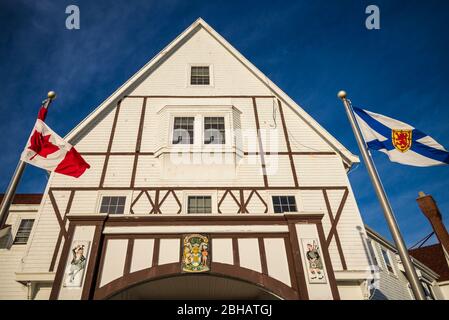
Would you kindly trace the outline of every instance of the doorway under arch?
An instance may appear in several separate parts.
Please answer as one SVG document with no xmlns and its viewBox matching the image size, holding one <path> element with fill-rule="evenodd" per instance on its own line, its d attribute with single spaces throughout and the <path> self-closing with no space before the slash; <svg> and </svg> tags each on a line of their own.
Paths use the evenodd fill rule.
<svg viewBox="0 0 449 320">
<path fill-rule="evenodd" d="M 259 286 L 248 282 L 228 277 L 207 274 L 197 275 L 184 274 L 153 280 L 145 281 L 127 288 L 111 296 L 109 299 L 114 300 L 147 300 L 158 299 L 169 300 L 174 299 L 187 300 L 191 299 L 202 300 L 277 300 L 281 298 Z"/>
</svg>

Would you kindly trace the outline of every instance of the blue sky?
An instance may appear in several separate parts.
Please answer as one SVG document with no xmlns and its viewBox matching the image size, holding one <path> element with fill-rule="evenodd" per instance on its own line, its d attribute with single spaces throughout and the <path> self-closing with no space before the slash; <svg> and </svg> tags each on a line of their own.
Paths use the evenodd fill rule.
<svg viewBox="0 0 449 320">
<path fill-rule="evenodd" d="M 332 134 L 353 152 L 359 154 L 356 144 L 341 103 L 336 97 L 338 90 L 344 87 L 354 105 L 407 122 L 432 136 L 444 146 L 449 147 L 449 44 L 447 32 L 449 17 L 449 2 L 437 0 L 419 1 L 357 1 L 353 0 L 325 1 L 293 1 L 289 4 L 271 1 L 155 1 L 119 0 L 111 1 L 1 0 L 0 8 L 0 128 L 3 135 L 0 159 L 0 190 L 5 190 L 34 121 L 39 104 L 51 88 L 59 94 L 46 120 L 54 130 L 63 136 L 150 59 L 197 18 L 202 17 L 307 111 Z M 375 152 L 374 158 L 406 241 L 410 245 L 430 233 L 431 227 L 418 209 L 415 199 L 421 190 L 434 195 L 449 225 L 449 167 L 417 168 L 390 163 L 385 155 Z M 363 164 L 348 174 L 365 222 L 390 239 L 389 232 Z M 44 170 L 28 167 L 18 192 L 42 192 L 47 180 Z M 381 30 L 368 31 L 365 27 L 365 7 L 370 4 L 379 5 L 381 15 Z M 65 8 L 72 3 L 78 5 L 81 13 L 81 30 L 65 29 Z"/>
</svg>

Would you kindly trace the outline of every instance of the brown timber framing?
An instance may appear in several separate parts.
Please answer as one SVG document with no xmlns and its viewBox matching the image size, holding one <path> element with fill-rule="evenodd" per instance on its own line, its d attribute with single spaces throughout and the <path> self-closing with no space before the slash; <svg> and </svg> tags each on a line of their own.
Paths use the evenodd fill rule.
<svg viewBox="0 0 449 320">
<path fill-rule="evenodd" d="M 324 190 L 322 189 L 331 190 L 346 190 L 348 186 L 329 185 L 324 186 L 300 186 L 296 187 L 290 186 L 273 186 L 269 187 L 257 186 L 209 186 L 205 187 L 191 186 L 175 186 L 153 187 L 146 188 L 142 187 L 136 187 L 132 188 L 128 187 L 51 187 L 50 189 L 54 191 L 89 191 L 112 190 L 128 190 L 145 190 L 149 191 L 164 190 L 179 190 L 177 191 L 186 190 L 229 190 L 227 189 L 236 190 L 294 190 Z"/>
<path fill-rule="evenodd" d="M 87 223 L 87 224 L 91 223 L 95 225 L 95 231 L 92 246 L 90 252 L 90 256 L 86 272 L 86 276 L 83 287 L 83 290 L 81 298 L 83 300 L 88 300 L 93 298 L 94 292 L 95 287 L 94 282 L 97 277 L 99 270 L 99 266 L 100 260 L 98 257 L 102 255 L 102 251 L 100 251 L 102 247 L 103 238 L 102 234 L 105 220 L 107 216 L 103 216 L 96 220 L 87 221 Z M 71 221 L 76 221 L 76 217 L 72 217 L 74 218 L 70 218 Z M 86 222 L 82 221 L 83 217 L 81 217 L 81 224 L 86 223 Z"/>
<path fill-rule="evenodd" d="M 133 277 L 138 274 L 131 271 L 134 240 L 141 239 L 154 238 L 151 270 L 155 270 L 159 267 L 167 266 L 158 266 L 160 239 L 171 238 L 181 239 L 182 234 L 136 234 L 132 233 L 116 234 L 104 233 L 105 227 L 123 226 L 164 225 L 264 225 L 284 225 L 288 228 L 285 232 L 275 233 L 253 233 L 211 234 L 211 238 L 231 238 L 232 240 L 234 266 L 225 266 L 238 273 L 234 274 L 248 273 L 242 279 L 251 275 L 251 281 L 269 289 L 276 283 L 284 298 L 297 299 L 308 299 L 308 294 L 295 223 L 311 223 L 316 225 L 321 243 L 325 243 L 325 239 L 321 223 L 324 214 L 286 214 L 288 215 L 256 216 L 245 215 L 241 216 L 211 216 L 206 220 L 199 216 L 180 216 L 174 221 L 172 217 L 155 215 L 156 216 L 118 216 L 96 215 L 69 215 L 69 238 L 65 244 L 61 255 L 61 259 L 51 296 L 53 300 L 58 298 L 63 278 L 64 271 L 70 252 L 70 246 L 76 226 L 96 225 L 91 252 L 89 258 L 82 294 L 82 299 L 96 299 L 107 298 L 103 294 L 105 290 L 111 293 L 116 292 L 119 288 L 112 290 L 111 286 L 115 287 L 116 281 L 125 285 L 129 276 Z M 280 283 L 268 276 L 267 259 L 264 240 L 271 238 L 284 238 L 291 283 L 291 289 Z M 128 243 L 124 268 L 124 273 L 122 277 L 100 288 L 101 276 L 105 261 L 105 252 L 109 239 L 128 239 Z M 257 238 L 261 260 L 261 273 L 240 268 L 238 238 Z M 323 254 L 334 299 L 339 299 L 329 254 L 327 248 L 323 246 Z M 212 273 L 227 275 L 222 269 L 221 264 L 212 262 Z M 158 278 L 157 273 L 151 276 L 135 279 L 142 281 Z M 179 274 L 179 263 L 175 263 L 177 267 L 172 268 L 171 275 Z M 293 290 L 287 296 L 285 290 Z"/>
<path fill-rule="evenodd" d="M 327 199 L 326 205 L 332 226 L 327 237 L 322 244 L 327 248 L 335 235 L 335 237 L 343 268 L 346 270 L 346 265 L 342 251 L 340 242 L 336 228 L 349 192 L 347 186 L 299 186 L 293 156 L 296 155 L 320 155 L 324 156 L 337 154 L 338 153 L 329 151 L 318 152 L 292 152 L 290 144 L 281 102 L 277 96 L 287 147 L 287 152 L 264 152 L 260 132 L 259 119 L 257 109 L 256 99 L 263 98 L 276 98 L 270 94 L 265 96 L 124 96 L 127 98 L 142 98 L 143 102 L 136 147 L 134 152 L 112 152 L 112 146 L 120 110 L 121 100 L 117 103 L 113 124 L 111 130 L 107 152 L 83 152 L 82 155 L 99 156 L 105 156 L 105 160 L 100 180 L 99 187 L 53 187 L 49 189 L 49 194 L 53 191 L 70 191 L 70 199 L 62 222 L 58 220 L 61 228 L 56 247 L 53 256 L 50 268 L 54 270 L 62 239 L 65 239 L 58 266 L 58 270 L 66 265 L 68 259 L 63 260 L 63 255 L 65 251 L 66 244 L 71 236 L 69 226 L 69 232 L 65 231 L 66 220 L 66 216 L 69 212 L 76 191 L 124 190 L 142 191 L 133 202 L 134 205 L 144 192 L 152 204 L 152 213 L 157 213 L 161 214 L 160 207 L 169 194 L 172 193 L 180 208 L 178 214 L 182 212 L 181 204 L 176 195 L 176 190 L 226 190 L 222 198 L 219 203 L 218 208 L 220 214 L 220 208 L 219 208 L 228 192 L 237 204 L 239 208 L 239 213 L 249 213 L 246 208 L 251 197 L 256 194 L 266 207 L 266 214 L 268 210 L 268 206 L 261 197 L 257 190 L 321 190 L 327 198 L 326 190 L 346 190 L 339 208 L 334 218 Z M 258 136 L 259 152 L 244 152 L 245 155 L 260 155 L 261 159 L 264 182 L 264 187 L 257 186 L 233 187 L 226 186 L 210 187 L 194 187 L 188 186 L 145 188 L 135 188 L 135 182 L 136 172 L 139 156 L 153 156 L 154 152 L 140 152 L 147 99 L 149 98 L 248 98 L 252 99 Z M 134 161 L 131 181 L 129 187 L 104 187 L 109 158 L 116 155 L 130 155 L 134 156 Z M 269 187 L 268 182 L 265 164 L 265 155 L 274 155 L 289 156 L 295 186 L 284 186 Z M 308 299 L 307 290 L 305 286 L 305 282 L 304 271 L 302 273 L 304 283 L 301 283 L 301 277 L 298 277 L 298 273 L 291 270 L 289 271 L 295 273 L 295 277 L 290 277 L 292 282 L 297 281 L 294 287 L 302 289 L 298 290 L 301 299 Z M 60 217 L 56 202 L 52 193 L 50 199 L 55 209 L 55 214 Z M 234 247 L 234 257 L 239 263 L 238 248 L 238 242 Z M 159 192 L 167 189 L 167 192 L 159 204 Z M 148 191 L 155 191 L 155 203 L 153 203 Z M 159 248 L 159 238 L 154 243 L 154 254 Z M 240 197 L 239 202 L 231 190 L 238 190 Z M 251 191 L 245 204 L 244 193 L 245 190 Z M 158 252 L 157 255 L 153 255 L 153 267 L 157 265 Z M 106 218 L 107 223 L 120 223 L 118 220 Z M 140 216 L 138 221 L 133 222 L 138 224 L 142 223 L 147 224 L 141 218 L 148 218 Z M 83 289 L 83 297 L 93 297 L 93 291 L 89 292 L 85 295 Z M 96 250 L 101 253 L 106 244 L 104 243 Z M 93 268 L 98 271 L 103 268 L 97 264 Z M 198 221 L 183 221 L 188 223 L 199 224 L 199 218 Z M 294 253 L 287 258 L 295 260 Z M 100 276 L 95 274 L 94 279 L 100 280 Z M 286 241 L 286 245 L 292 246 L 291 241 Z M 303 214 L 300 219 L 308 219 Z M 156 222 L 152 219 L 160 217 L 152 216 L 151 221 Z M 236 224 L 243 222 L 239 219 Z M 102 238 L 100 232 L 99 239 Z M 55 288 L 53 286 L 52 295 Z M 97 238 L 97 229 L 95 235 Z M 272 218 L 268 216 L 265 218 Z"/>
<path fill-rule="evenodd" d="M 347 270 L 347 267 L 340 239 L 338 233 L 335 228 L 335 239 L 341 262 L 343 270 Z M 336 223 L 335 221 L 327 192 L 324 188 L 323 190 L 323 194 L 331 226 L 338 223 L 338 220 Z M 330 241 L 325 243 L 328 249 L 332 238 L 330 238 Z M 347 191 L 348 192 L 349 191 L 345 190 L 345 195 Z M 341 213 L 339 210 L 339 215 L 341 215 Z M 346 196 L 345 198 L 344 202 L 345 200 L 346 202 Z"/>
<path fill-rule="evenodd" d="M 268 275 L 268 271 L 267 262 L 266 252 L 264 242 L 264 238 L 262 237 L 258 237 L 259 252 L 261 263 L 262 274 L 267 275 Z"/>
<path fill-rule="evenodd" d="M 268 188 L 268 182 L 266 168 L 265 160 L 264 156 L 264 152 L 261 135 L 260 128 L 258 113 L 257 108 L 256 97 L 252 97 L 253 107 L 254 112 L 257 135 L 259 148 L 259 152 L 261 160 L 261 165 L 263 174 L 264 186 Z"/>
<path fill-rule="evenodd" d="M 75 228 L 75 224 L 70 224 L 69 227 L 67 239 L 64 242 L 64 243 L 60 259 L 56 273 L 49 299 L 52 300 L 57 300 L 58 298 L 62 283 L 64 274 L 64 270 L 69 256 L 70 246 L 72 241 Z"/>
<path fill-rule="evenodd" d="M 337 284 L 329 252 L 328 250 L 322 250 L 324 256 L 324 260 L 326 268 L 330 286 L 334 301 L 335 300 L 340 300 Z M 323 244 L 326 242 L 323 227 L 321 221 L 320 222 L 316 224 L 319 237 L 320 243 Z"/>
<path fill-rule="evenodd" d="M 289 139 L 288 132 L 284 115 L 281 101 L 278 98 L 278 104 L 281 117 L 281 120 L 283 128 L 284 135 L 287 147 L 288 154 L 290 162 L 292 173 L 293 178 L 295 186 L 295 187 L 299 187 L 298 180 L 295 165 L 292 153 L 292 151 Z"/>
<path fill-rule="evenodd" d="M 119 114 L 120 112 L 120 108 L 122 100 L 119 100 L 117 104 L 117 105 L 114 118 L 113 123 L 111 130 L 108 146 L 102 171 L 99 187 L 103 187 L 109 160 L 110 155 L 114 138 L 116 128 Z"/>
<path fill-rule="evenodd" d="M 70 193 L 69 199 L 67 205 L 63 219 L 62 223 L 63 227 L 61 227 L 59 233 L 54 251 L 50 265 L 49 270 L 51 273 L 54 269 L 56 261 L 59 251 L 63 237 L 66 242 L 67 238 L 66 239 L 67 234 L 65 233 L 66 229 L 65 229 L 67 218 L 67 214 L 70 212 L 73 200 L 75 193 L 76 192 L 72 190 Z M 57 204 L 54 198 L 53 196 L 53 201 L 50 197 L 52 205 L 55 211 L 56 215 L 59 210 Z M 49 195 L 51 191 L 50 189 L 49 193 Z"/>
<path fill-rule="evenodd" d="M 140 118 L 138 133 L 135 150 L 136 154 L 134 156 L 134 161 L 133 165 L 132 174 L 130 185 L 130 187 L 134 187 L 138 161 L 141 147 L 143 130 L 145 118 L 147 100 L 146 96 L 143 100 L 142 108 Z"/>
</svg>

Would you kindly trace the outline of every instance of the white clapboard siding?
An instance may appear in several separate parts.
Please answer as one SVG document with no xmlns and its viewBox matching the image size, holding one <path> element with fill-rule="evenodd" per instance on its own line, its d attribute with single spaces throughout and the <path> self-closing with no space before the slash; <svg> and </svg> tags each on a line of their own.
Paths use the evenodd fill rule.
<svg viewBox="0 0 449 320">
<path fill-rule="evenodd" d="M 266 155 L 265 158 L 266 169 L 268 180 L 269 185 L 271 186 L 294 187 L 295 185 L 293 177 L 291 165 L 290 161 L 289 156 L 285 155 Z"/>
<path fill-rule="evenodd" d="M 119 114 L 117 120 L 111 152 L 131 152 L 135 151 L 138 130 L 139 126 L 142 107 L 143 99 L 137 99 L 125 99 L 121 102 Z"/>
<path fill-rule="evenodd" d="M 263 148 L 265 152 L 284 152 L 288 151 L 285 137 L 279 108 L 277 99 L 273 98 L 268 99 L 264 98 L 262 99 L 256 99 L 259 121 L 261 138 L 263 144 Z"/>
<path fill-rule="evenodd" d="M 104 182 L 104 187 L 119 187 L 128 185 L 129 186 L 131 179 L 134 160 L 134 156 L 130 156 L 114 155 L 115 156 L 110 156 Z"/>
<path fill-rule="evenodd" d="M 44 195 L 42 207 L 33 226 L 33 230 L 30 236 L 29 252 L 24 258 L 23 272 L 48 272 L 52 256 L 60 229 L 57 221 L 56 214 L 51 203 L 48 195 Z M 55 199 L 56 201 L 60 200 L 56 194 Z"/>
<path fill-rule="evenodd" d="M 27 287 L 15 280 L 15 272 L 16 272 L 22 269 L 22 265 L 21 260 L 25 254 L 27 245 L 20 245 L 16 244 L 7 249 L 0 249 L 0 300 L 23 299 L 27 299 Z M 20 225 L 21 219 L 26 219 L 35 218 L 36 212 L 38 205 L 18 205 L 12 204 L 6 224 L 11 225 L 12 242 Z M 20 210 L 20 212 L 16 212 L 12 210 Z"/>
<path fill-rule="evenodd" d="M 287 105 L 283 104 L 283 109 L 284 115 L 292 150 L 295 151 L 311 152 L 318 151 L 332 151 L 332 149 L 326 141 L 308 124 L 302 119 L 298 115 L 293 108 Z"/>
<path fill-rule="evenodd" d="M 246 211 L 250 213 L 259 214 L 264 214 L 265 210 L 266 209 L 264 204 L 257 195 L 254 192 L 246 207 Z M 268 204 L 267 192 L 263 190 L 259 190 L 258 192 L 262 199 Z M 244 197 L 246 200 L 250 196 L 251 192 L 250 190 L 245 190 L 244 193 Z M 270 209 L 268 206 L 268 210 Z"/>
<path fill-rule="evenodd" d="M 89 127 L 85 134 L 83 138 L 76 143 L 75 146 L 78 152 L 106 152 L 108 147 L 112 126 L 115 114 L 115 108 L 111 108 L 107 114 L 99 119 Z"/>
<path fill-rule="evenodd" d="M 348 185 L 347 177 L 343 165 L 341 158 L 337 156 L 312 155 L 308 156 L 298 155 L 294 156 L 295 167 L 300 185 L 305 186 L 343 186 Z"/>
<path fill-rule="evenodd" d="M 179 95 L 210 95 L 231 94 L 235 95 L 258 94 L 269 94 L 267 87 L 260 81 L 236 58 L 232 55 L 205 30 L 201 29 L 195 34 L 160 66 L 130 94 L 135 95 L 146 95 L 150 94 L 167 95 L 173 95 L 174 92 Z M 213 82 L 213 86 L 205 87 L 197 87 L 189 85 L 189 71 L 188 66 L 191 64 L 205 64 L 212 65 Z"/>
<path fill-rule="evenodd" d="M 384 247 L 378 243 L 374 241 L 372 241 L 373 248 L 379 264 L 379 279 L 378 283 L 379 287 L 373 295 L 373 300 L 411 300 L 412 298 L 410 292 L 407 288 L 408 281 L 401 273 L 398 269 L 397 262 L 395 257 L 395 253 Z M 394 270 L 394 273 L 389 272 L 386 267 L 386 265 L 381 252 L 382 247 L 389 253 L 391 263 Z"/>
<path fill-rule="evenodd" d="M 98 191 L 77 191 L 74 196 L 71 208 L 70 214 L 88 214 L 97 212 L 98 202 Z"/>
</svg>

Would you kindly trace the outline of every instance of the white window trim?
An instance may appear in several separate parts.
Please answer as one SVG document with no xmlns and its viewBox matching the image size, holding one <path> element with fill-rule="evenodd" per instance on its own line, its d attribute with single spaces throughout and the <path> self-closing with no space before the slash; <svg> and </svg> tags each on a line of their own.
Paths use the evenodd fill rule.
<svg viewBox="0 0 449 320">
<path fill-rule="evenodd" d="M 11 231 L 12 238 L 12 242 L 11 244 L 12 246 L 17 245 L 21 246 L 28 245 L 31 237 L 31 235 L 35 227 L 36 223 L 36 215 L 30 214 L 18 214 L 16 218 L 13 228 Z M 27 219 L 31 219 L 34 220 L 33 225 L 30 231 L 26 244 L 20 244 L 14 243 L 22 221 Z"/>
<path fill-rule="evenodd" d="M 192 148 L 192 146 L 194 146 L 198 145 L 198 114 L 195 112 L 189 112 L 175 111 L 169 113 L 169 129 L 170 127 L 169 133 L 169 137 L 168 146 L 173 147 L 187 149 Z M 193 128 L 194 135 L 193 144 L 177 144 L 173 143 L 173 138 L 174 126 L 175 118 L 179 118 L 180 117 L 193 117 L 194 119 L 194 124 L 193 122 L 194 130 Z"/>
<path fill-rule="evenodd" d="M 100 214 L 101 205 L 102 199 L 103 197 L 108 196 L 115 197 L 122 196 L 126 197 L 125 201 L 124 212 L 123 214 L 113 214 L 116 215 L 128 215 L 132 213 L 130 212 L 131 206 L 132 190 L 128 191 L 114 190 L 103 190 L 98 192 L 96 208 L 96 214 Z"/>
<path fill-rule="evenodd" d="M 211 152 L 218 150 L 219 151 L 225 151 L 225 150 L 233 147 L 233 139 L 232 110 L 215 111 L 212 110 L 201 112 L 175 111 L 169 111 L 169 125 L 168 146 L 171 148 L 175 148 L 181 151 L 188 150 L 194 151 Z M 205 134 L 204 129 L 204 117 L 223 117 L 225 124 L 225 144 L 205 144 L 204 141 Z M 174 122 L 177 117 L 194 117 L 194 135 L 193 144 L 174 144 L 173 142 Z"/>
<path fill-rule="evenodd" d="M 205 190 L 197 191 L 191 190 L 193 191 L 187 191 L 183 192 L 183 208 L 182 213 L 191 216 L 208 216 L 216 214 L 218 214 L 217 195 L 218 191 L 207 191 Z M 211 213 L 188 213 L 188 197 L 191 196 L 211 196 Z"/>
<path fill-rule="evenodd" d="M 382 259 L 384 263 L 385 269 L 388 273 L 396 277 L 398 277 L 397 274 L 396 265 L 395 267 L 394 263 L 392 262 L 396 260 L 393 260 L 389 250 L 383 247 L 381 247 L 381 251 Z M 393 271 L 390 271 L 388 268 L 387 263 L 384 256 L 382 252 L 383 249 L 386 253 L 390 262 L 391 267 Z"/>
<path fill-rule="evenodd" d="M 370 245 L 371 245 L 373 251 L 374 257 L 372 257 L 376 260 L 379 271 L 381 271 L 383 270 L 383 266 L 381 260 L 379 256 L 378 249 L 378 245 L 376 241 L 370 238 L 367 239 L 367 244 Z M 383 261 L 383 258 L 382 259 Z"/>
<path fill-rule="evenodd" d="M 207 63 L 191 63 L 187 65 L 186 75 L 187 75 L 186 87 L 191 88 L 207 88 L 214 87 L 214 71 L 213 64 Z M 192 67 L 209 67 L 209 84 L 207 85 L 192 85 L 191 82 L 191 71 Z"/>
</svg>

